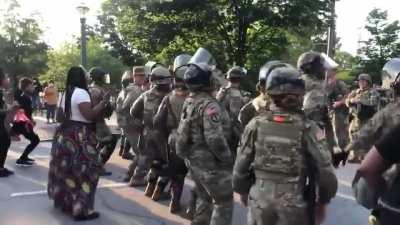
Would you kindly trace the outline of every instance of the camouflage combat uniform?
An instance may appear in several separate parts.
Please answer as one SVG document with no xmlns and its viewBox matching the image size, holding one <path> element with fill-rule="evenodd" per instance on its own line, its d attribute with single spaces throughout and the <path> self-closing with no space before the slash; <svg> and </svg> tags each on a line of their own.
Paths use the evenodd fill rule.
<svg viewBox="0 0 400 225">
<path fill-rule="evenodd" d="M 233 208 L 232 169 L 233 161 L 233 157 L 228 145 L 226 137 L 229 137 L 229 119 L 215 99 L 210 94 L 203 92 L 191 93 L 184 103 L 181 119 L 177 132 L 176 150 L 178 155 L 184 158 L 197 188 L 198 202 L 192 225 L 201 225 L 226 225 L 231 224 Z"/>
<path fill-rule="evenodd" d="M 226 86 L 228 87 L 222 87 L 217 94 L 216 98 L 227 111 L 231 120 L 232 130 L 232 137 L 228 141 L 231 150 L 235 155 L 237 146 L 243 129 L 238 119 L 239 114 L 240 110 L 244 105 L 250 101 L 250 93 L 237 89 L 239 88 L 232 87 Z"/>
<path fill-rule="evenodd" d="M 346 149 L 355 151 L 357 155 L 362 155 L 366 154 L 376 141 L 385 135 L 396 126 L 400 125 L 400 101 L 398 100 L 388 104 L 385 108 L 378 112 L 370 119 L 365 123 L 359 131 L 353 134 L 353 137 L 350 143 Z"/>
<path fill-rule="evenodd" d="M 349 142 L 349 136 L 348 132 L 349 130 L 349 126 L 348 109 L 345 104 L 344 104 L 336 108 L 330 108 L 329 112 L 332 123 L 333 129 L 336 139 L 338 145 L 342 150 L 346 147 Z M 332 105 L 336 101 L 340 101 L 346 98 L 349 92 L 347 86 L 342 80 L 336 80 L 328 84 L 329 102 Z"/>
<path fill-rule="evenodd" d="M 127 140 L 135 154 L 135 156 L 129 167 L 127 178 L 133 177 L 135 173 L 140 173 L 139 170 L 136 172 L 136 167 L 138 163 L 142 157 L 141 150 L 140 152 L 138 142 L 141 134 L 142 128 L 142 124 L 140 120 L 134 119 L 130 116 L 130 109 L 133 104 L 136 100 L 142 93 L 141 86 L 134 84 L 130 84 L 126 89 L 126 95 L 123 101 L 118 110 L 122 116 L 123 120 L 125 126 L 121 127 Z"/>
<path fill-rule="evenodd" d="M 379 103 L 379 95 L 373 88 L 369 88 L 364 90 L 360 89 L 355 90 L 350 93 L 346 100 L 346 105 L 350 108 L 350 112 L 353 117 L 349 127 L 350 139 L 353 140 L 354 138 L 354 134 L 360 130 L 361 128 L 373 115 L 375 113 Z M 351 103 L 351 100 L 359 100 L 359 103 Z"/>
<path fill-rule="evenodd" d="M 331 164 L 331 156 L 326 147 L 324 132 L 313 121 L 306 119 L 302 112 L 287 111 L 272 104 L 269 112 L 263 113 L 253 119 L 247 126 L 243 134 L 235 163 L 233 177 L 234 190 L 242 195 L 248 195 L 249 212 L 247 225 L 288 225 L 309 224 L 309 214 L 308 203 L 313 205 L 310 199 L 305 199 L 306 179 L 312 175 L 316 177 L 316 184 L 319 188 L 318 202 L 325 205 L 335 196 L 337 188 L 337 180 Z M 316 196 L 310 198 L 314 200 Z"/>
<path fill-rule="evenodd" d="M 180 207 L 179 203 L 183 189 L 185 177 L 188 171 L 183 159 L 176 155 L 175 144 L 177 136 L 177 132 L 176 131 L 178 127 L 184 102 L 186 98 L 186 94 L 182 91 L 175 90 L 164 98 L 159 108 L 157 113 L 154 118 L 154 126 L 158 129 L 162 130 L 167 133 L 168 143 L 168 155 L 167 159 L 168 163 L 168 167 L 166 172 L 171 181 L 171 191 L 172 197 L 170 206 L 170 210 L 175 213 Z"/>
<path fill-rule="evenodd" d="M 139 142 L 140 147 L 139 148 L 141 157 L 138 161 L 133 179 L 142 179 L 149 171 L 148 180 L 150 182 L 156 182 L 159 176 L 152 171 L 149 172 L 151 166 L 154 161 L 166 161 L 166 142 L 165 138 L 159 130 L 154 128 L 153 123 L 153 119 L 165 95 L 158 92 L 157 91 L 155 86 L 149 90 L 141 94 L 138 99 L 137 98 L 130 110 L 130 115 L 136 120 L 140 120 L 144 126 L 143 133 Z"/>
<path fill-rule="evenodd" d="M 311 75 L 305 74 L 301 76 L 305 83 L 305 89 L 306 93 L 304 96 L 303 108 L 306 116 L 308 118 L 315 121 L 320 127 L 324 128 L 326 135 L 326 139 L 328 148 L 331 153 L 333 153 L 333 149 L 335 145 L 335 139 L 332 124 L 328 114 L 327 90 L 325 90 L 324 80 L 318 79 Z"/>
</svg>

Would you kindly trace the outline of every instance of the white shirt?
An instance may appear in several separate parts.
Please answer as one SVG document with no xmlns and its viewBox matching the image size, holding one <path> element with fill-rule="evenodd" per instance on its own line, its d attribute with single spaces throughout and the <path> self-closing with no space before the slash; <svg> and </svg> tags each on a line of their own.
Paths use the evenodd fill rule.
<svg viewBox="0 0 400 225">
<path fill-rule="evenodd" d="M 86 90 L 79 88 L 75 88 L 72 95 L 71 100 L 71 119 L 72 121 L 76 121 L 89 123 L 92 121 L 87 120 L 81 113 L 79 109 L 79 104 L 88 102 L 89 104 L 91 101 L 90 96 Z M 60 105 L 61 107 L 65 109 L 65 93 L 61 100 Z"/>
</svg>

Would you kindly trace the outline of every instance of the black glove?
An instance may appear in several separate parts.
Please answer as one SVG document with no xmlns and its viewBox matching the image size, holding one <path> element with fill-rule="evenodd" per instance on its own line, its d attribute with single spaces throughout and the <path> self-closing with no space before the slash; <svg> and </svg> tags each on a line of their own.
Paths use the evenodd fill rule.
<svg viewBox="0 0 400 225">
<path fill-rule="evenodd" d="M 338 153 L 334 153 L 332 158 L 332 162 L 334 167 L 337 168 L 339 167 L 340 163 L 342 163 L 342 166 L 346 166 L 344 165 L 346 164 L 349 153 L 350 152 L 344 151 L 342 151 Z"/>
</svg>

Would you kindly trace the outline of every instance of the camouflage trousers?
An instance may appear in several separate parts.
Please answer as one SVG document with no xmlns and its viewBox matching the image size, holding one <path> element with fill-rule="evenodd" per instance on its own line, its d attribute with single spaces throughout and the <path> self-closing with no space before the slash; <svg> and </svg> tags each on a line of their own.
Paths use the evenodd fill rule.
<svg viewBox="0 0 400 225">
<path fill-rule="evenodd" d="M 167 155 L 166 141 L 162 134 L 159 131 L 151 129 L 145 129 L 143 133 L 140 137 L 139 144 L 139 153 L 140 157 L 137 163 L 134 178 L 138 178 L 141 179 L 147 175 L 147 178 L 153 181 L 158 179 L 159 175 L 158 169 L 153 169 L 154 163 L 162 162 L 166 162 Z"/>
<path fill-rule="evenodd" d="M 139 138 L 141 134 L 140 132 L 133 128 L 129 127 L 122 127 L 126 139 L 131 147 L 135 155 L 135 156 L 129 166 L 128 175 L 130 177 L 134 176 L 134 174 L 147 173 L 145 172 L 141 172 L 142 169 L 137 167 L 139 161 L 144 157 L 140 150 L 139 145 Z M 140 164 L 143 165 L 143 163 Z"/>
<path fill-rule="evenodd" d="M 227 169 L 209 170 L 201 167 L 189 165 L 189 169 L 196 186 L 196 190 L 198 198 L 196 204 L 196 208 L 194 217 L 191 223 L 193 225 L 230 225 L 232 220 L 233 208 L 233 198 L 232 175 L 232 171 Z"/>
<path fill-rule="evenodd" d="M 291 185 L 286 183 L 278 184 L 275 182 L 257 179 L 255 184 L 252 187 L 249 194 L 249 199 L 248 203 L 249 207 L 248 216 L 248 225 L 307 225 L 308 223 L 307 204 L 301 200 L 302 196 L 298 193 L 295 193 L 298 189 L 296 185 Z"/>
<path fill-rule="evenodd" d="M 332 118 L 332 123 L 335 136 L 337 144 L 341 149 L 345 149 L 345 148 L 349 142 L 349 135 L 348 131 L 349 131 L 348 115 L 345 113 L 333 113 Z"/>
</svg>

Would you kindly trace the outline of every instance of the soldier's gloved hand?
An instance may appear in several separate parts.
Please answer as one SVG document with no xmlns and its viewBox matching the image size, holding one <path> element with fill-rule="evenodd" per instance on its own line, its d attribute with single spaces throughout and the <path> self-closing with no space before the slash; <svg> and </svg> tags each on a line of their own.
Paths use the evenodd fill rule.
<svg viewBox="0 0 400 225">
<path fill-rule="evenodd" d="M 247 194 L 245 195 L 240 195 L 240 200 L 242 204 L 246 207 L 248 206 L 248 195 Z"/>
<path fill-rule="evenodd" d="M 332 158 L 333 164 L 333 166 L 336 168 L 338 168 L 341 162 L 343 167 L 344 165 L 345 167 L 349 153 L 346 151 L 342 151 L 338 153 L 334 153 L 333 156 L 333 160 Z"/>
</svg>

